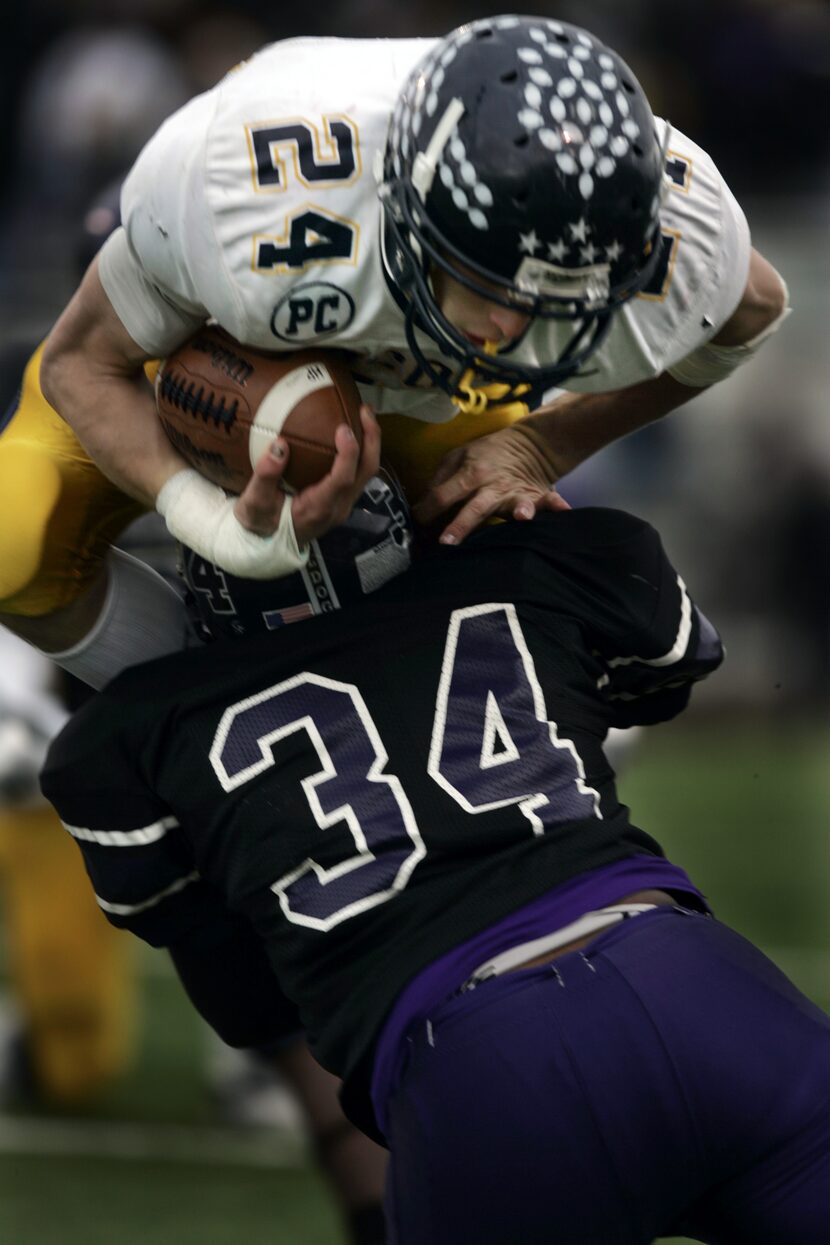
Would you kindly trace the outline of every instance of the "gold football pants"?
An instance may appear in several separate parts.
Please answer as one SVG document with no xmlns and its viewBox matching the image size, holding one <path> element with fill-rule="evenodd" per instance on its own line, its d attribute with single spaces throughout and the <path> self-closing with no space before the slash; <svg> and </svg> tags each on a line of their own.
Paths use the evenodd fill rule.
<svg viewBox="0 0 830 1245">
<path fill-rule="evenodd" d="M 9 956 L 10 986 L 22 1016 L 28 1053 L 38 1095 L 44 1104 L 62 1108 L 82 1106 L 127 1069 L 133 1050 L 134 981 L 131 938 L 110 925 L 97 905 L 76 844 L 64 830 L 54 810 L 44 807 L 0 811 L 0 898 Z"/>
<path fill-rule="evenodd" d="M 141 506 L 114 486 L 95 466 L 69 427 L 45 400 L 39 385 L 40 346 L 26 366 L 18 402 L 0 437 L 0 612 L 33 616 L 48 614 L 69 604 L 89 588 L 99 571 L 108 548 L 129 523 L 143 513 Z M 429 424 L 396 415 L 380 415 L 384 458 L 394 470 L 411 501 L 419 499 L 443 456 L 451 449 L 504 426 L 507 419 L 496 411 L 475 415 L 459 415 L 445 424 Z"/>
<path fill-rule="evenodd" d="M 0 435 L 0 612 L 32 616 L 48 614 L 69 604 L 89 588 L 99 572 L 108 547 L 131 521 L 144 512 L 141 506 L 109 482 L 87 456 L 71 429 L 45 400 L 39 386 L 40 347 L 28 363 L 14 411 Z"/>
</svg>

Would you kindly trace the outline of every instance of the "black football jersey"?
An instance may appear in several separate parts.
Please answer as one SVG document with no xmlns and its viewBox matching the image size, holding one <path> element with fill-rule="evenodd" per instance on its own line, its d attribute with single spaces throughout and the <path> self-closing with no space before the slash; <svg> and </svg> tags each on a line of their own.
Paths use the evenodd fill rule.
<svg viewBox="0 0 830 1245">
<path fill-rule="evenodd" d="M 584 509 L 486 528 L 457 548 L 439 549 L 358 606 L 260 636 L 214 644 L 128 670 L 75 716 L 50 750 L 42 787 L 81 847 L 100 904 L 111 920 L 155 944 L 172 946 L 231 915 L 249 922 L 264 945 L 283 989 L 297 1004 L 313 1050 L 324 1065 L 344 1077 L 365 1056 L 391 1004 L 410 977 L 455 945 L 579 873 L 637 854 L 661 853 L 619 802 L 602 746 L 609 725 L 659 721 L 683 709 L 692 683 L 722 660 L 718 636 L 691 601 L 652 527 L 619 511 Z"/>
</svg>

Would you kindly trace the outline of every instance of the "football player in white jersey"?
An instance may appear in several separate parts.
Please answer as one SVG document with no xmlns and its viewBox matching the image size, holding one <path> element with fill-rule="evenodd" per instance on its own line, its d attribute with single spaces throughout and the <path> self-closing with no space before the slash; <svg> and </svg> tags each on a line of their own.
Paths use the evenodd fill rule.
<svg viewBox="0 0 830 1245">
<path fill-rule="evenodd" d="M 536 510 L 562 506 L 553 483 L 593 452 L 685 402 L 749 358 L 786 314 L 787 290 L 775 270 L 752 248 L 745 217 L 707 153 L 653 115 L 634 74 L 616 54 L 587 31 L 545 18 L 503 16 L 467 24 L 440 40 L 295 39 L 267 47 L 167 121 L 142 152 L 124 186 L 121 227 L 109 240 L 45 344 L 42 389 L 104 473 L 127 493 L 161 512 L 174 535 L 231 573 L 262 578 L 301 566 L 307 541 L 342 519 L 377 466 L 380 434 L 367 408 L 362 450 L 343 427 L 333 473 L 322 483 L 287 500 L 278 485 L 280 462 L 266 456 L 240 499 L 229 499 L 187 465 L 163 436 L 141 368 L 146 359 L 165 355 L 211 318 L 244 343 L 279 351 L 315 345 L 348 350 L 368 405 L 384 417 L 423 427 L 479 411 L 483 436 L 455 447 L 438 468 L 415 513 L 427 524 L 443 519 L 442 541 L 456 543 L 492 514 L 531 518 Z M 76 644 L 93 619 L 82 599 L 68 616 L 65 640 Z"/>
</svg>

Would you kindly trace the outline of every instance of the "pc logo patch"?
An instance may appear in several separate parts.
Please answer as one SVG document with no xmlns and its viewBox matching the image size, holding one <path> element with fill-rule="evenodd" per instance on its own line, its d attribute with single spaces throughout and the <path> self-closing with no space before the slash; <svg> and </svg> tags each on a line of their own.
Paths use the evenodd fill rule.
<svg viewBox="0 0 830 1245">
<path fill-rule="evenodd" d="M 343 331 L 353 320 L 355 313 L 354 301 L 348 293 L 333 284 L 325 282 L 314 282 L 294 288 L 277 303 L 271 316 L 271 329 L 275 336 L 286 343 L 295 344 L 319 339 Z"/>
</svg>

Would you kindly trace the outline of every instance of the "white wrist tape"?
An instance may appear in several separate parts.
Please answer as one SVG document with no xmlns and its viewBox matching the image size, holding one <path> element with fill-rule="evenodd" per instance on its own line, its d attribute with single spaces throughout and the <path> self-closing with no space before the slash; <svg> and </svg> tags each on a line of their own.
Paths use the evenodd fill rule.
<svg viewBox="0 0 830 1245">
<path fill-rule="evenodd" d="M 277 530 L 268 537 L 260 536 L 244 528 L 234 514 L 235 498 L 207 480 L 193 469 L 184 469 L 169 479 L 161 489 L 156 500 L 156 509 L 165 519 L 168 529 L 175 538 L 222 569 L 243 578 L 260 579 L 279 578 L 304 566 L 308 559 L 308 549 L 299 549 L 291 515 L 291 498 L 286 496 Z"/>
<path fill-rule="evenodd" d="M 785 287 L 785 306 L 779 316 L 760 333 L 748 342 L 731 346 L 719 345 L 711 341 L 704 344 L 666 370 L 679 383 L 692 387 L 704 387 L 715 384 L 731 375 L 739 366 L 753 357 L 768 338 L 778 330 L 790 311 L 788 292 Z"/>
</svg>

